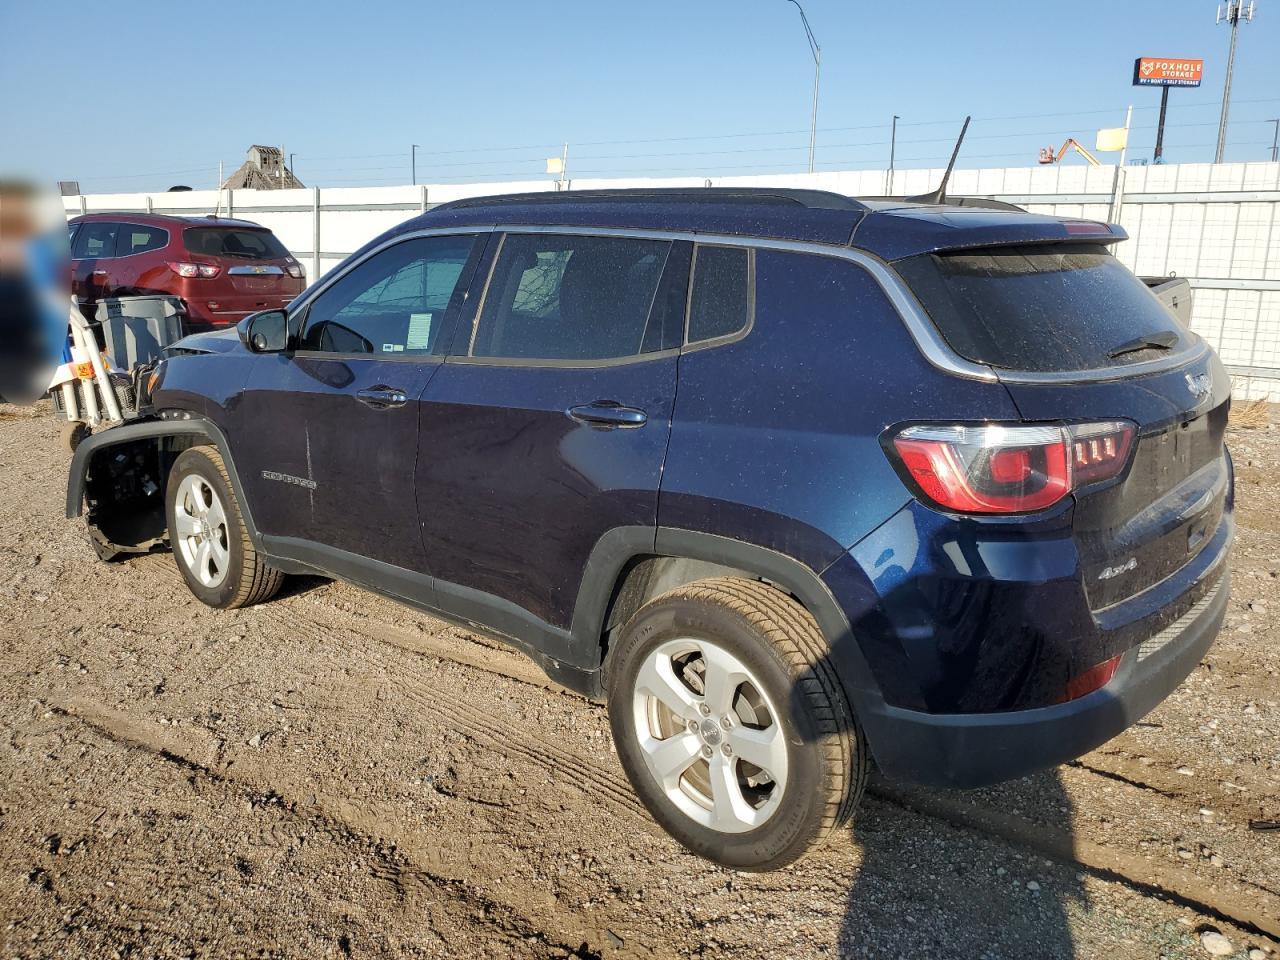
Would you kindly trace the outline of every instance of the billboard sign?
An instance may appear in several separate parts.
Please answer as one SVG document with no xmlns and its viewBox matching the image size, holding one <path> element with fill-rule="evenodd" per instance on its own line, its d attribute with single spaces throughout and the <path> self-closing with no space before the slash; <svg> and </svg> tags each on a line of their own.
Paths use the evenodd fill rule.
<svg viewBox="0 0 1280 960">
<path fill-rule="evenodd" d="M 1135 61 L 1133 85 L 1200 87 L 1204 61 L 1200 59 L 1149 57 L 1140 57 Z"/>
</svg>

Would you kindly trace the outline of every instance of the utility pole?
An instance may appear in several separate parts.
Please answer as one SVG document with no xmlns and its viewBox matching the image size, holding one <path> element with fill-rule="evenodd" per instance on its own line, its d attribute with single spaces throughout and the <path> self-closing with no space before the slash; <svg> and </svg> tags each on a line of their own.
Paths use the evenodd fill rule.
<svg viewBox="0 0 1280 960">
<path fill-rule="evenodd" d="M 560 173 L 560 179 L 558 189 L 562 190 L 566 189 L 567 175 L 567 168 L 568 146 L 567 142 L 563 143 Z"/>
<path fill-rule="evenodd" d="M 1227 0 L 1224 11 L 1223 6 L 1218 7 L 1216 24 L 1225 21 L 1231 25 L 1231 37 L 1229 49 L 1215 158 L 1215 163 L 1223 163 L 1234 63 L 1238 38 L 1238 27 L 1242 19 L 1248 24 L 1254 17 L 1254 0 L 1249 0 L 1247 8 L 1243 0 Z"/>
<path fill-rule="evenodd" d="M 895 164 L 896 142 L 896 125 L 899 115 L 893 115 L 891 125 L 891 135 L 890 152 L 888 172 L 888 183 L 886 190 L 886 195 L 892 195 Z"/>
<path fill-rule="evenodd" d="M 1274 126 L 1273 139 L 1273 143 L 1271 147 L 1271 162 L 1277 162 L 1280 158 L 1280 119 L 1274 119 L 1268 122 L 1272 122 Z"/>
<path fill-rule="evenodd" d="M 816 139 L 816 129 L 818 110 L 820 82 L 821 50 L 811 29 L 803 8 L 798 0 L 788 0 L 799 9 L 802 22 L 815 64 L 815 72 L 812 107 L 808 167 L 808 172 L 813 174 L 815 157 Z"/>
<path fill-rule="evenodd" d="M 291 152 L 288 156 L 288 171 L 290 175 L 294 175 L 294 158 L 295 154 Z"/>
<path fill-rule="evenodd" d="M 411 144 L 411 181 L 412 185 L 416 185 L 416 151 L 420 146 L 416 144 Z"/>
</svg>

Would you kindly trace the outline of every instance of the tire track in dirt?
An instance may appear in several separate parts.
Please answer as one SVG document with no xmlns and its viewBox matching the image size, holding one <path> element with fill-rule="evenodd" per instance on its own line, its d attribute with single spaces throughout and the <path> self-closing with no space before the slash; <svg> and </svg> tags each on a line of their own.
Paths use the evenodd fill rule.
<svg viewBox="0 0 1280 960">
<path fill-rule="evenodd" d="M 904 809 L 947 822 L 1031 850 L 1058 861 L 1083 867 L 1103 878 L 1121 883 L 1145 894 L 1159 896 L 1247 930 L 1280 940 L 1280 898 L 1269 896 L 1258 886 L 1242 881 L 1254 891 L 1248 904 L 1236 899 L 1226 903 L 1215 885 L 1205 884 L 1193 875 L 1140 859 L 1119 850 L 997 810 L 956 799 L 935 797 L 910 792 L 881 780 L 869 791 L 875 796 Z"/>
<path fill-rule="evenodd" d="M 393 663 L 379 647 L 384 642 L 345 625 L 321 620 L 304 611 L 264 608 L 263 616 L 318 645 L 336 645 L 349 657 L 362 659 L 385 675 L 394 677 L 398 695 L 423 710 L 440 716 L 450 724 L 486 748 L 503 755 L 524 760 L 559 774 L 568 774 L 576 785 L 614 811 L 651 826 L 651 819 L 625 780 L 595 766 L 578 755 L 547 742 L 526 736 L 511 726 L 495 731 L 492 718 L 466 704 L 454 692 L 441 689 L 425 679 L 414 670 L 413 658 L 420 651 L 407 651 Z M 474 667 L 504 676 L 509 674 L 487 667 Z M 522 676 L 509 678 L 527 682 Z"/>
<path fill-rule="evenodd" d="M 298 598 L 257 609 L 286 636 L 291 632 L 319 646 L 334 645 L 350 658 L 363 660 L 369 668 L 394 679 L 398 694 L 419 708 L 438 715 L 485 748 L 572 777 L 575 783 L 615 811 L 633 816 L 655 833 L 657 829 L 626 783 L 574 754 L 506 729 L 495 734 L 492 719 L 471 708 L 413 671 L 414 657 L 436 656 L 531 686 L 579 697 L 553 683 L 519 652 L 477 643 L 475 652 L 465 650 L 472 641 L 402 628 L 377 615 L 377 607 L 390 601 L 343 584 L 343 600 L 355 610 L 345 611 L 318 600 L 309 611 Z M 1267 887 L 1236 878 L 1245 889 L 1232 896 L 1190 874 L 1069 833 L 956 798 L 917 795 L 876 778 L 869 792 L 878 799 L 914 814 L 924 816 L 1085 869 L 1144 894 L 1159 896 L 1258 933 L 1280 939 L 1280 902 Z M 1185 785 L 1158 775 L 1160 786 L 1138 779 L 1119 753 L 1098 755 L 1072 765 L 1079 774 L 1147 790 L 1182 806 L 1198 806 L 1202 800 L 1187 793 Z M 399 657 L 379 648 L 386 647 L 406 655 Z M 166 559 L 158 556 L 145 558 L 154 563 Z"/>
<path fill-rule="evenodd" d="M 1207 884 L 1193 875 L 1136 857 L 1120 850 L 956 798 L 920 797 L 877 778 L 868 790 L 873 796 L 898 808 L 945 822 L 1091 871 L 1101 877 L 1149 895 L 1154 894 L 1258 933 L 1280 939 L 1280 900 L 1269 889 L 1239 878 L 1249 903 L 1224 897 L 1214 884 Z M 308 615 L 310 636 L 322 644 L 325 632 L 347 652 L 364 655 L 387 671 L 389 663 L 369 643 L 387 643 L 412 655 L 450 656 L 449 650 L 422 637 L 430 653 L 395 637 L 395 632 L 408 633 L 363 610 L 362 615 L 391 636 L 360 632 L 347 625 Z M 1070 765 L 1083 774 L 1153 791 L 1171 801 L 1198 802 L 1184 794 L 1132 780 L 1123 768 L 1113 771 L 1099 764 L 1095 754 L 1089 762 Z M 546 689 L 546 678 L 529 680 L 520 653 L 512 651 L 505 657 L 489 656 L 468 666 Z M 412 682 L 421 689 L 412 691 L 409 698 L 429 710 L 449 714 L 458 704 L 443 705 L 435 688 L 421 680 Z M 534 748 L 534 761 L 553 769 L 560 750 Z M 471 713 L 471 720 L 458 723 L 470 733 L 488 721 L 461 707 L 456 714 Z M 480 739 L 488 745 L 509 743 L 495 740 L 486 729 Z M 573 755 L 579 771 L 585 762 Z M 648 813 L 639 808 L 638 815 L 649 821 Z M 397 682 L 405 674 L 397 667 Z"/>
<path fill-rule="evenodd" d="M 250 791 L 257 795 L 254 805 L 266 805 L 345 846 L 355 842 L 365 849 L 384 851 L 388 841 L 394 846 L 394 853 L 382 852 L 373 867 L 374 876 L 386 882 L 403 898 L 414 887 L 446 898 L 469 914 L 471 922 L 497 927 L 541 948 L 543 955 L 557 950 L 560 956 L 598 960 L 608 934 L 602 928 L 581 929 L 571 938 L 577 945 L 552 938 L 547 931 L 562 930 L 576 917 L 560 909 L 536 921 L 507 901 L 494 898 L 458 876 L 417 863 L 402 852 L 414 847 L 410 837 L 395 825 L 367 814 L 352 818 L 349 804 L 333 802 L 313 786 L 301 791 L 282 780 L 276 767 L 247 758 L 237 758 L 219 771 L 200 756 L 206 752 L 170 732 L 160 732 L 120 712 L 88 700 L 74 699 L 52 707 L 54 713 L 78 722 L 110 742 L 155 756 L 173 765 L 182 776 L 200 778 L 241 792 Z M 626 952 L 611 951 L 611 956 L 647 956 L 650 952 L 630 943 Z M 303 799 L 310 792 L 312 801 Z"/>
</svg>

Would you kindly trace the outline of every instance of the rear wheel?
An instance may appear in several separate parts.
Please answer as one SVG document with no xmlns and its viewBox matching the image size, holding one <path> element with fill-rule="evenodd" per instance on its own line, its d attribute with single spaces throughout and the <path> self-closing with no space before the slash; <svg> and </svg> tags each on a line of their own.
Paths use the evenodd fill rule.
<svg viewBox="0 0 1280 960">
<path fill-rule="evenodd" d="M 209 606 L 224 609 L 246 606 L 270 599 L 279 589 L 284 575 L 270 567 L 254 548 L 249 537 L 222 458 L 215 448 L 200 446 L 184 451 L 176 460 L 170 472 L 167 491 L 167 506 L 169 535 L 177 565 L 193 594 Z"/>
<path fill-rule="evenodd" d="M 849 816 L 865 785 L 868 752 L 825 654 L 826 644 L 814 619 L 798 604 L 772 586 L 740 578 L 715 578 L 680 587 L 650 602 L 627 624 L 609 660 L 608 690 L 611 724 L 620 759 L 637 793 L 658 822 L 691 851 L 727 866 L 750 870 L 774 869 L 805 855 Z"/>
</svg>

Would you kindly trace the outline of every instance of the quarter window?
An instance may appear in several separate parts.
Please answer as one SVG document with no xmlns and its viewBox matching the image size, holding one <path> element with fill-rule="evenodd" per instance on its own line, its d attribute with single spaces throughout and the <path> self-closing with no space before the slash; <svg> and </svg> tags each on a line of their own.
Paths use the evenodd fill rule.
<svg viewBox="0 0 1280 960">
<path fill-rule="evenodd" d="M 594 360 L 627 358 L 660 348 L 660 330 L 648 335 L 654 297 L 671 245 L 668 241 L 607 237 L 510 234 L 504 239 L 471 340 L 469 355 L 479 357 L 554 360 Z"/>
<path fill-rule="evenodd" d="M 119 225 L 119 231 L 116 243 L 116 256 L 127 256 L 161 248 L 168 244 L 168 233 L 164 229 L 156 227 L 124 223 Z"/>
<path fill-rule="evenodd" d="M 91 221 L 82 224 L 76 237 L 73 253 L 73 259 L 103 259 L 113 257 L 115 248 L 116 236 L 121 224 L 111 222 Z"/>
<path fill-rule="evenodd" d="M 308 310 L 299 349 L 329 353 L 374 355 L 382 357 L 418 356 L 444 353 L 445 342 L 440 337 L 449 305 L 468 272 L 477 240 L 471 235 L 418 238 L 400 243 L 364 261 L 319 295 Z"/>
<path fill-rule="evenodd" d="M 751 252 L 748 248 L 700 245 L 695 250 L 693 285 L 690 301 L 687 340 L 691 343 L 734 334 L 745 328 L 749 322 L 751 307 Z"/>
</svg>

